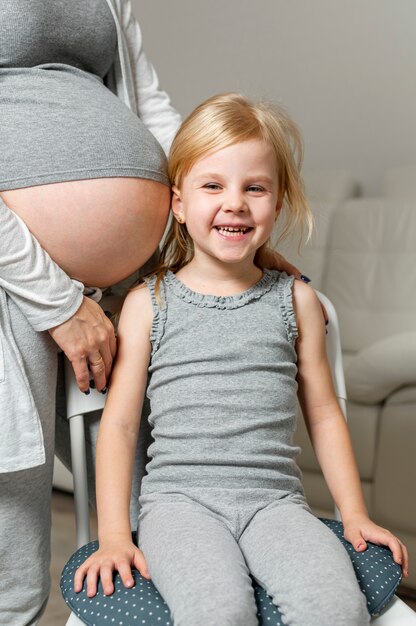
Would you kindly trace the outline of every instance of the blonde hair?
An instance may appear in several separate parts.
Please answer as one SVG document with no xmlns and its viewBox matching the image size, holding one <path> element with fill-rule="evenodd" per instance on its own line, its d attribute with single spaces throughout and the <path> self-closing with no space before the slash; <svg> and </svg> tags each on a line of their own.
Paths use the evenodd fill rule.
<svg viewBox="0 0 416 626">
<path fill-rule="evenodd" d="M 278 192 L 278 199 L 282 204 L 282 210 L 279 216 L 279 242 L 298 227 L 300 232 L 299 243 L 304 238 L 309 239 L 313 225 L 313 218 L 305 197 L 303 182 L 300 173 L 303 156 L 303 142 L 297 126 L 281 108 L 267 103 L 252 103 L 240 94 L 232 93 L 225 93 L 210 98 L 198 106 L 182 124 L 172 143 L 168 163 L 168 174 L 172 185 L 180 189 L 184 178 L 197 161 L 210 154 L 229 146 L 251 139 L 260 139 L 266 141 L 273 148 L 276 158 L 279 187 Z M 168 269 L 176 273 L 193 258 L 193 243 L 187 231 L 186 225 L 173 220 L 161 252 L 157 285 Z M 267 241 L 256 253 L 254 263 L 263 270 L 270 258 L 271 250 Z"/>
</svg>

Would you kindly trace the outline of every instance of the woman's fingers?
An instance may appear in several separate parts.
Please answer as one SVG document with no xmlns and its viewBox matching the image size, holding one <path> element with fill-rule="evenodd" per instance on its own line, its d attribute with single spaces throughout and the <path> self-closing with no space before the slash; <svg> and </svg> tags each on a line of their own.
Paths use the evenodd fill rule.
<svg viewBox="0 0 416 626">
<path fill-rule="evenodd" d="M 89 369 L 92 375 L 94 381 L 95 387 L 98 391 L 102 391 L 106 386 L 107 381 L 106 374 L 106 367 L 104 359 L 99 352 L 96 352 L 88 355 L 88 359 Z"/>
<path fill-rule="evenodd" d="M 111 371 L 112 362 L 116 352 L 116 342 L 114 328 L 102 309 L 96 302 L 84 297 L 82 304 L 76 313 L 68 320 L 62 324 L 49 330 L 52 337 L 69 359 L 73 367 L 77 383 L 81 391 L 88 393 L 89 387 L 89 371 L 91 372 L 96 388 L 100 391 L 106 387 Z"/>
<path fill-rule="evenodd" d="M 90 376 L 88 366 L 85 357 L 78 357 L 71 360 L 71 363 L 78 386 L 81 391 L 85 393 L 89 393 L 89 384 Z"/>
</svg>

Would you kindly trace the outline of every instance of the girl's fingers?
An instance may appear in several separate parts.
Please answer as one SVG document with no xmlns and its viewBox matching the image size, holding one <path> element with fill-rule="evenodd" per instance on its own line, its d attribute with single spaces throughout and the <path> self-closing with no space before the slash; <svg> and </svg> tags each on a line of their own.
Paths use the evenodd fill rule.
<svg viewBox="0 0 416 626">
<path fill-rule="evenodd" d="M 369 537 L 368 539 L 374 543 L 378 545 L 384 545 L 388 547 L 391 551 L 393 556 L 394 561 L 402 567 L 403 575 L 406 576 L 408 575 L 408 552 L 406 547 L 397 537 L 393 535 L 388 531 L 385 530 L 383 534 L 375 537 Z"/>
<path fill-rule="evenodd" d="M 148 571 L 146 562 L 143 553 L 136 547 L 132 561 L 124 556 L 117 559 L 102 557 L 96 562 L 87 559 L 77 570 L 74 577 L 74 591 L 79 593 L 82 589 L 84 580 L 86 577 L 86 589 L 88 597 L 96 596 L 98 580 L 100 578 L 103 589 L 104 595 L 108 596 L 114 593 L 114 583 L 113 578 L 114 570 L 118 571 L 125 587 L 130 588 L 134 586 L 134 579 L 131 568 L 132 564 L 138 570 L 143 577 L 150 579 L 150 575 Z"/>
<path fill-rule="evenodd" d="M 344 537 L 351 543 L 355 550 L 360 552 L 364 551 L 367 547 L 367 544 L 360 531 L 359 530 L 355 530 Z"/>
<path fill-rule="evenodd" d="M 74 578 L 74 591 L 77 593 L 82 590 L 83 583 L 88 567 L 85 563 L 77 569 Z"/>
<path fill-rule="evenodd" d="M 126 561 L 122 561 L 116 565 L 119 572 L 120 576 L 125 587 L 130 588 L 134 585 L 134 581 L 131 570 L 130 564 Z"/>
<path fill-rule="evenodd" d="M 113 573 L 114 567 L 110 563 L 106 563 L 101 566 L 100 575 L 101 582 L 103 589 L 104 595 L 111 595 L 114 591 L 113 577 Z"/>
<path fill-rule="evenodd" d="M 406 547 L 402 544 L 398 538 L 393 536 L 389 538 L 388 545 L 393 554 L 394 561 L 398 564 L 402 566 L 403 575 L 407 577 L 408 571 L 408 555 Z"/>
<path fill-rule="evenodd" d="M 97 584 L 99 569 L 99 567 L 90 567 L 88 570 L 86 579 L 87 587 L 87 596 L 92 597 L 96 595 L 97 589 Z"/>
<path fill-rule="evenodd" d="M 395 562 L 401 565 L 403 564 L 403 560 L 402 549 L 401 545 L 399 541 L 396 537 L 391 537 L 388 541 L 388 546 L 392 552 Z"/>
<path fill-rule="evenodd" d="M 403 558 L 403 574 L 406 578 L 408 576 L 408 572 L 409 562 L 408 552 L 406 546 L 400 542 L 402 550 Z"/>
<path fill-rule="evenodd" d="M 143 554 L 140 550 L 135 551 L 134 564 L 136 568 L 144 578 L 149 579 L 151 579 L 151 577 L 147 567 L 147 564 Z"/>
</svg>

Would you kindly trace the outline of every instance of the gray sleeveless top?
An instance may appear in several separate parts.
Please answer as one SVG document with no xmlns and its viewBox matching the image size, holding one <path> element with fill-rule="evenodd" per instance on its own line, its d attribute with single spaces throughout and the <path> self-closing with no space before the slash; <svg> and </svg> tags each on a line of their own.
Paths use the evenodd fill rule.
<svg viewBox="0 0 416 626">
<path fill-rule="evenodd" d="M 160 286 L 159 303 L 155 295 L 155 276 L 146 281 L 152 297 L 154 316 L 151 335 L 152 352 L 149 373 L 148 395 L 151 407 L 149 420 L 154 440 L 148 451 L 150 459 L 142 485 L 142 494 L 157 492 L 190 492 L 211 487 L 273 489 L 283 494 L 302 490 L 299 471 L 295 459 L 300 450 L 292 442 L 296 425 L 297 375 L 295 343 L 297 328 L 292 301 L 293 278 L 277 271 L 266 270 L 261 280 L 248 290 L 238 295 L 219 297 L 199 294 L 189 289 L 171 272 L 167 273 Z"/>
<path fill-rule="evenodd" d="M 166 161 L 162 148 L 140 119 L 121 102 L 104 84 L 104 78 L 112 64 L 116 53 L 117 39 L 116 27 L 106 0 L 0 0 L 0 191 L 62 181 L 113 176 L 126 176 L 152 179 L 167 184 Z"/>
</svg>

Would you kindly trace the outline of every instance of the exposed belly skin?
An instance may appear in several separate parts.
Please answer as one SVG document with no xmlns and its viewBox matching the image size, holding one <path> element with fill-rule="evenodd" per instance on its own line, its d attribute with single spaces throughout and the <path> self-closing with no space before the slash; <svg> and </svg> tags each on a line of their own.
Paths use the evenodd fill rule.
<svg viewBox="0 0 416 626">
<path fill-rule="evenodd" d="M 42 246 L 67 274 L 90 286 L 107 287 L 126 277 L 142 266 L 155 250 L 163 234 L 167 220 L 170 202 L 170 191 L 168 187 L 155 181 L 126 177 L 92 179 L 57 183 L 0 192 L 2 199 L 15 213 L 19 215 Z"/>
</svg>

